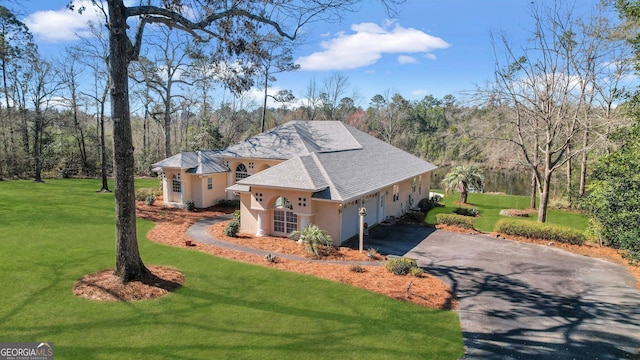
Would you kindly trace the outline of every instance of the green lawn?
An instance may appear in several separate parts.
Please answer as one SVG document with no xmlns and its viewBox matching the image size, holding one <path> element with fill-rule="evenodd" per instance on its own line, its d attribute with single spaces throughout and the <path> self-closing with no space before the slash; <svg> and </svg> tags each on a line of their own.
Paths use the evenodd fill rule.
<svg viewBox="0 0 640 360">
<path fill-rule="evenodd" d="M 0 342 L 54 341 L 55 359 L 229 359 L 459 359 L 463 354 L 463 342 L 457 313 L 433 310 L 402 302 L 356 288 L 315 278 L 227 260 L 191 250 L 173 248 L 149 242 L 144 235 L 153 224 L 139 220 L 139 241 L 143 258 L 147 264 L 168 265 L 180 269 L 187 279 L 183 288 L 160 299 L 140 302 L 98 302 L 81 299 L 72 295 L 71 289 L 75 281 L 83 275 L 113 266 L 115 259 L 114 194 L 95 193 L 100 186 L 99 180 L 48 180 L 43 185 L 25 181 L 0 181 L 0 289 Z M 136 184 L 141 187 L 157 187 L 157 180 L 145 180 Z"/>
<path fill-rule="evenodd" d="M 475 225 L 476 229 L 486 232 L 493 231 L 495 223 L 502 217 L 498 213 L 503 209 L 525 209 L 529 207 L 530 203 L 530 198 L 526 196 L 505 195 L 474 193 L 470 193 L 468 199 L 468 204 L 473 207 L 479 210 L 480 215 L 475 221 Z M 571 212 L 556 210 L 548 210 L 547 219 L 547 223 L 571 227 L 584 231 L 588 225 L 588 218 L 583 214 L 576 212 Z M 453 213 L 457 206 L 453 203 L 459 201 L 459 192 L 445 197 L 443 201 L 446 207 L 433 209 L 427 214 L 426 221 L 429 224 L 435 224 L 435 215 L 439 213 Z M 537 212 L 524 219 L 532 221 L 537 221 Z"/>
</svg>

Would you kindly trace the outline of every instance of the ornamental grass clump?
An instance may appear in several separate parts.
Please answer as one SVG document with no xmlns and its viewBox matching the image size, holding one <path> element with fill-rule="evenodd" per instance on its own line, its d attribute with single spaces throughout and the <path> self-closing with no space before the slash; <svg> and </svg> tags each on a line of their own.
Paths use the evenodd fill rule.
<svg viewBox="0 0 640 360">
<path fill-rule="evenodd" d="M 385 269 L 394 274 L 399 275 L 406 275 L 412 273 L 413 269 L 418 268 L 416 261 L 413 259 L 402 257 L 400 258 L 393 258 L 385 262 Z"/>
</svg>

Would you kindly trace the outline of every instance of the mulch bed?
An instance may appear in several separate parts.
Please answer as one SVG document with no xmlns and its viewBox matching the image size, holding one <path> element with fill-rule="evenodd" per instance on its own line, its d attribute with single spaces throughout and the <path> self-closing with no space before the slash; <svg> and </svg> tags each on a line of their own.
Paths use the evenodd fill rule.
<svg viewBox="0 0 640 360">
<path fill-rule="evenodd" d="M 186 246 L 186 230 L 198 220 L 204 217 L 222 216 L 234 210 L 217 208 L 201 209 L 192 212 L 155 205 L 150 207 L 143 202 L 136 202 L 137 216 L 152 221 L 157 225 L 146 235 L 150 240 L 164 244 L 204 252 L 233 260 L 256 264 L 276 269 L 310 275 L 366 289 L 396 299 L 435 309 L 456 309 L 458 303 L 449 287 L 440 280 L 428 274 L 418 277 L 393 275 L 381 266 L 363 266 L 359 268 L 364 272 L 355 272 L 350 265 L 342 265 L 284 259 L 278 258 L 276 262 L 269 262 L 263 257 L 200 243 Z M 114 300 L 125 301 L 146 299 L 164 295 L 169 291 L 160 292 L 154 282 L 131 282 L 123 285 L 116 276 L 111 275 L 113 270 L 88 275 L 79 281 L 74 288 L 76 295 L 98 300 Z M 227 222 L 222 222 L 210 227 L 209 232 L 218 239 L 237 243 L 246 246 L 281 253 L 309 257 L 301 245 L 291 239 L 275 237 L 255 237 L 249 234 L 242 234 L 237 238 L 229 238 L 222 232 Z M 334 249 L 326 259 L 339 260 L 367 261 L 367 255 L 352 249 L 342 247 Z M 160 279 L 176 284 L 181 275 L 160 273 L 157 267 L 149 267 L 153 274 Z"/>
</svg>

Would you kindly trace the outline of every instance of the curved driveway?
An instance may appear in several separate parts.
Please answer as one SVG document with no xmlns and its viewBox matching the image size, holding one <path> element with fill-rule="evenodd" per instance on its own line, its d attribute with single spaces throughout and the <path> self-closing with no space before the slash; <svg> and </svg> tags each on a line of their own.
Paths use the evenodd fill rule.
<svg viewBox="0 0 640 360">
<path fill-rule="evenodd" d="M 415 258 L 427 272 L 439 277 L 451 286 L 459 300 L 459 313 L 466 351 L 465 359 L 614 359 L 635 358 L 640 346 L 640 294 L 635 287 L 635 280 L 624 267 L 600 260 L 570 253 L 554 248 L 499 239 L 484 235 L 461 234 L 408 225 L 375 226 L 365 241 L 365 247 L 375 247 L 381 253 Z"/>
</svg>

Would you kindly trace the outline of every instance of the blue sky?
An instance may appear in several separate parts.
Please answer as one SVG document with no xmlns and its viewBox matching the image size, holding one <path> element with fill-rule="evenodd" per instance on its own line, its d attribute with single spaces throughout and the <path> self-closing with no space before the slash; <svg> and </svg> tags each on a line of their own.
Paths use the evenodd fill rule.
<svg viewBox="0 0 640 360">
<path fill-rule="evenodd" d="M 347 14 L 341 23 L 313 24 L 307 31 L 305 44 L 296 48 L 294 54 L 302 69 L 293 73 L 278 74 L 272 93 L 280 89 L 291 89 L 296 97 L 303 97 L 309 83 L 313 78 L 319 86 L 335 73 L 349 78 L 349 90 L 345 95 L 350 96 L 355 89 L 360 96 L 360 105 L 366 106 L 375 94 L 398 93 L 411 100 L 420 99 L 427 95 L 442 96 L 451 94 L 458 98 L 463 98 L 465 93 L 492 80 L 494 67 L 494 57 L 490 36 L 491 32 L 505 32 L 513 44 L 524 43 L 528 38 L 533 22 L 530 13 L 532 2 L 551 4 L 553 0 L 408 0 L 400 7 L 396 19 L 389 19 L 383 8 L 374 1 L 364 1 L 360 11 Z M 82 18 L 65 9 L 68 0 L 26 0 L 19 5 L 24 7 L 22 19 L 30 27 L 42 52 L 52 54 L 77 40 L 74 34 L 83 32 L 85 20 L 92 17 L 86 13 Z M 589 12 L 600 0 L 576 0 L 576 12 Z"/>
</svg>

